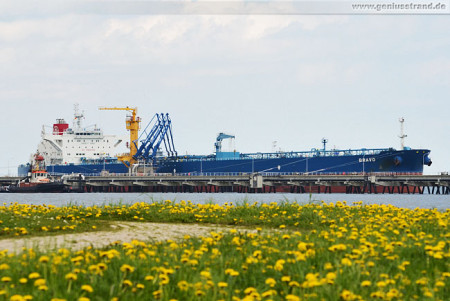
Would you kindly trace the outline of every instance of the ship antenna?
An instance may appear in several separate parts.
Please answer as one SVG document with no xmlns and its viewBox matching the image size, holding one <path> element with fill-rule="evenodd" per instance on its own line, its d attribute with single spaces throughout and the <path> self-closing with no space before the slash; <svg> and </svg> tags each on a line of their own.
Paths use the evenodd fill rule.
<svg viewBox="0 0 450 301">
<path fill-rule="evenodd" d="M 326 144 L 328 141 L 328 139 L 324 138 L 322 138 L 323 147 L 323 151 L 326 151 Z"/>
<path fill-rule="evenodd" d="M 402 116 L 400 119 L 399 117 L 400 127 L 400 134 L 399 138 L 401 139 L 401 149 L 403 150 L 405 146 L 404 143 L 404 138 L 408 136 L 404 134 L 404 119 Z"/>
</svg>

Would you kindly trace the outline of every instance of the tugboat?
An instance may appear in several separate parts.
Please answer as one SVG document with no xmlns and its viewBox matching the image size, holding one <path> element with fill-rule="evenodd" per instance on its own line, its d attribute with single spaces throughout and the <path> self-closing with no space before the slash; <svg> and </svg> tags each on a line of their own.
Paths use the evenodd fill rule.
<svg viewBox="0 0 450 301">
<path fill-rule="evenodd" d="M 46 170 L 44 161 L 44 157 L 37 152 L 34 156 L 34 160 L 30 166 L 30 170 L 25 178 L 20 181 L 15 185 L 11 185 L 8 190 L 9 192 L 18 193 L 39 193 L 58 192 L 62 192 L 66 191 L 66 186 L 63 182 L 57 181 L 50 177 Z"/>
</svg>

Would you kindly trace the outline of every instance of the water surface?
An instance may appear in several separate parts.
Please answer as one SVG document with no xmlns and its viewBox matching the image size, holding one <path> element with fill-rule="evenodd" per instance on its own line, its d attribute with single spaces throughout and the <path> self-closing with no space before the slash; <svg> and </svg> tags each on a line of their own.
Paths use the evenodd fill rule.
<svg viewBox="0 0 450 301">
<path fill-rule="evenodd" d="M 398 207 L 411 209 L 418 208 L 426 208 L 431 209 L 435 208 L 441 210 L 450 209 L 450 195 L 432 195 L 384 194 L 304 194 L 279 193 L 269 194 L 215 193 L 46 193 L 36 194 L 2 193 L 0 196 L 0 201 L 7 205 L 12 202 L 17 202 L 23 204 L 34 204 L 38 205 L 42 204 L 58 206 L 75 205 L 91 206 L 96 205 L 121 204 L 132 204 L 138 202 L 150 202 L 169 200 L 174 201 L 189 200 L 196 204 L 212 203 L 223 204 L 227 202 L 240 203 L 247 202 L 252 203 L 256 201 L 260 203 L 281 202 L 285 201 L 290 202 L 296 202 L 300 204 L 306 204 L 312 202 L 328 202 L 346 201 L 348 205 L 361 200 L 365 204 L 390 204 Z"/>
</svg>

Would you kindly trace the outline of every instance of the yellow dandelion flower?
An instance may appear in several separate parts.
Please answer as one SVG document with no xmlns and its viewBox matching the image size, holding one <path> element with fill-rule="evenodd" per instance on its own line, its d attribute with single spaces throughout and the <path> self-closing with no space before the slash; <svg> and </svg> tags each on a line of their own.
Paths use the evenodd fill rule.
<svg viewBox="0 0 450 301">
<path fill-rule="evenodd" d="M 226 269 L 225 272 L 226 275 L 234 276 L 238 276 L 239 274 L 240 273 L 230 268 L 228 269 Z"/>
<path fill-rule="evenodd" d="M 205 292 L 201 290 L 196 290 L 195 293 L 196 296 L 204 296 L 205 294 Z"/>
<path fill-rule="evenodd" d="M 300 251 L 305 252 L 307 249 L 307 244 L 303 242 L 300 242 L 297 246 L 299 250 Z"/>
<path fill-rule="evenodd" d="M 362 281 L 361 284 L 362 287 L 366 287 L 371 286 L 371 281 L 369 281 L 365 280 L 367 281 Z"/>
<path fill-rule="evenodd" d="M 39 259 L 39 262 L 43 263 L 47 263 L 49 261 L 49 257 L 44 255 L 45 256 L 41 256 Z"/>
<path fill-rule="evenodd" d="M 380 281 L 376 283 L 377 287 L 383 288 L 383 287 L 387 286 L 387 283 L 384 281 Z"/>
<path fill-rule="evenodd" d="M 300 283 L 299 283 L 296 281 L 290 281 L 289 284 L 289 286 L 294 287 L 300 287 Z"/>
<path fill-rule="evenodd" d="M 69 273 L 65 275 L 65 279 L 70 280 L 77 280 L 77 275 L 73 273 Z"/>
<path fill-rule="evenodd" d="M 284 267 L 285 261 L 286 260 L 280 259 L 278 260 L 277 260 L 275 264 L 274 269 L 278 271 L 282 271 Z"/>
<path fill-rule="evenodd" d="M 183 280 L 181 281 L 179 281 L 177 285 L 180 290 L 184 291 L 188 290 L 189 286 L 188 282 Z"/>
<path fill-rule="evenodd" d="M 337 279 L 335 278 L 337 277 L 336 273 L 332 272 L 329 272 L 328 274 L 327 272 L 326 279 L 331 280 Z"/>
<path fill-rule="evenodd" d="M 46 279 L 41 278 L 36 280 L 35 279 L 34 286 L 38 286 L 45 285 L 46 283 Z"/>
<path fill-rule="evenodd" d="M 343 258 L 341 261 L 341 264 L 347 266 L 352 266 L 352 262 L 351 260 L 347 258 Z"/>
<path fill-rule="evenodd" d="M 127 264 L 123 264 L 120 269 L 123 272 L 130 272 L 130 273 L 134 272 L 135 268 Z"/>
<path fill-rule="evenodd" d="M 224 282 L 219 282 L 218 285 L 219 288 L 223 288 L 228 287 L 228 283 Z"/>
<path fill-rule="evenodd" d="M 290 294 L 286 296 L 286 301 L 299 301 L 301 300 L 300 297 Z"/>
<path fill-rule="evenodd" d="M 162 274 L 158 277 L 160 278 L 160 283 L 161 285 L 165 285 L 169 283 L 169 281 L 170 281 L 168 276 L 166 274 Z"/>
<path fill-rule="evenodd" d="M 420 278 L 420 279 L 416 281 L 416 284 L 422 285 L 426 285 L 428 283 L 428 279 L 426 278 Z"/>
<path fill-rule="evenodd" d="M 26 278 L 20 278 L 19 281 L 19 283 L 24 284 L 28 282 L 28 279 Z"/>
<path fill-rule="evenodd" d="M 99 269 L 103 271 L 107 270 L 107 265 L 104 263 L 100 263 L 97 265 Z"/>
<path fill-rule="evenodd" d="M 86 284 L 87 285 L 82 285 L 81 288 L 81 290 L 91 293 L 94 291 L 92 287 L 91 286 Z"/>
<path fill-rule="evenodd" d="M 261 296 L 261 297 L 265 298 L 273 296 L 277 294 L 278 293 L 274 290 L 269 290 L 267 291 L 262 293 Z"/>
<path fill-rule="evenodd" d="M 124 280 L 123 283 L 124 286 L 126 286 L 130 287 L 134 284 L 129 280 Z"/>
<path fill-rule="evenodd" d="M 445 285 L 446 284 L 442 281 L 437 281 L 435 284 L 436 287 L 444 287 Z"/>
<path fill-rule="evenodd" d="M 290 282 L 291 281 L 291 277 L 289 276 L 282 276 L 281 279 L 282 282 Z"/>
<path fill-rule="evenodd" d="M 273 278 L 267 278 L 265 282 L 265 283 L 271 287 L 274 287 L 276 283 L 276 280 Z"/>
<path fill-rule="evenodd" d="M 425 293 L 424 291 L 424 296 L 432 298 L 430 297 L 434 297 L 433 296 L 432 292 L 428 291 L 426 291 Z"/>
<path fill-rule="evenodd" d="M 4 263 L 2 264 L 0 264 L 0 270 L 6 270 L 10 268 L 8 264 Z"/>
<path fill-rule="evenodd" d="M 161 296 L 162 292 L 161 288 L 160 290 L 155 291 L 151 294 L 155 297 L 153 298 L 159 299 Z"/>
<path fill-rule="evenodd" d="M 205 278 L 207 279 L 211 279 L 211 273 L 208 271 L 204 271 L 200 272 L 200 275 Z"/>
</svg>

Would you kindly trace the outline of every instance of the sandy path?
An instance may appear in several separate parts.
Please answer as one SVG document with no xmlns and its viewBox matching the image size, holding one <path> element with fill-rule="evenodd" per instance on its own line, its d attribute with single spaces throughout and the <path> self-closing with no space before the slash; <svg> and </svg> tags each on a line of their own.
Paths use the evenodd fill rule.
<svg viewBox="0 0 450 301">
<path fill-rule="evenodd" d="M 44 250 L 55 250 L 63 247 L 69 249 L 76 250 L 91 246 L 98 248 L 104 247 L 116 241 L 129 242 L 134 239 L 149 242 L 147 241 L 176 240 L 182 238 L 186 235 L 195 236 L 203 236 L 208 235 L 212 231 L 228 231 L 232 227 L 208 225 L 186 224 L 156 223 L 124 222 L 116 222 L 111 225 L 112 228 L 117 228 L 113 231 L 104 231 L 69 234 L 23 238 L 6 239 L 0 240 L 0 251 L 6 249 L 10 252 L 15 253 L 21 252 L 23 247 Z M 249 229 L 240 229 L 244 231 Z"/>
</svg>

